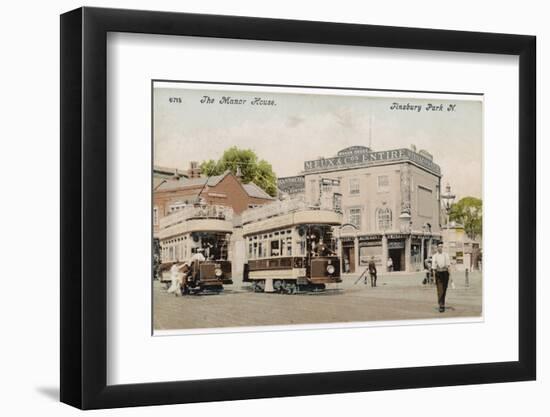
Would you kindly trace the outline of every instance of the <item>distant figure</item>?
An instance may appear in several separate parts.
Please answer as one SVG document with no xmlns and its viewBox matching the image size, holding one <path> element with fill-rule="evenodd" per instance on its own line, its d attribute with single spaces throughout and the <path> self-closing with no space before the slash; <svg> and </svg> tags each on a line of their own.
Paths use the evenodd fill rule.
<svg viewBox="0 0 550 417">
<path fill-rule="evenodd" d="M 377 277 L 377 272 L 374 255 L 370 260 L 368 264 L 368 269 L 371 283 L 371 287 L 376 287 Z M 366 279 L 365 277 L 365 284 L 367 284 Z"/>
<path fill-rule="evenodd" d="M 423 284 L 431 284 L 433 281 L 432 274 L 432 270 L 431 265 L 432 267 L 432 261 L 431 257 L 425 259 L 424 264 L 424 268 L 426 276 L 425 277 L 423 281 Z"/>
<path fill-rule="evenodd" d="M 346 256 L 344 259 L 344 271 L 345 273 L 349 273 L 350 269 L 350 265 L 349 260 Z"/>
<path fill-rule="evenodd" d="M 443 244 L 439 243 L 437 247 L 437 253 L 433 255 L 432 260 L 432 270 L 435 271 L 437 291 L 438 302 L 439 306 L 439 312 L 442 313 L 445 311 L 445 301 L 446 293 L 449 281 L 449 269 L 451 264 L 450 259 L 448 253 L 443 253 Z"/>
<path fill-rule="evenodd" d="M 391 257 L 389 257 L 387 261 L 387 271 L 389 272 L 393 272 L 393 261 Z"/>
</svg>

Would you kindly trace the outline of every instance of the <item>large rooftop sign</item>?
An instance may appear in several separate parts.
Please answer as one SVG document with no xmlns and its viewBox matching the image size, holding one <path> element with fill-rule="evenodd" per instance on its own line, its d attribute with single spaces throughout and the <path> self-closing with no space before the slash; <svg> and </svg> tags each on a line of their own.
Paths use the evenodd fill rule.
<svg viewBox="0 0 550 417">
<path fill-rule="evenodd" d="M 334 157 L 317 159 L 304 162 L 304 173 L 324 171 L 329 171 L 383 164 L 391 162 L 411 162 L 437 175 L 441 174 L 441 168 L 431 160 L 431 155 L 424 151 L 416 152 L 413 150 L 404 148 L 392 150 L 374 152 L 370 148 L 362 146 L 354 146 L 342 150 Z"/>
</svg>

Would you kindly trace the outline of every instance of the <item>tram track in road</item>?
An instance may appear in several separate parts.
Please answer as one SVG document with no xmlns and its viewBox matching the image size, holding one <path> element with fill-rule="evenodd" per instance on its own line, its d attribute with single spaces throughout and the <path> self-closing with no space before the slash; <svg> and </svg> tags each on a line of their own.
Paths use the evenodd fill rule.
<svg viewBox="0 0 550 417">
<path fill-rule="evenodd" d="M 154 321 L 156 329 L 187 329 L 261 326 L 356 322 L 413 319 L 430 319 L 442 317 L 466 317 L 479 316 L 481 312 L 481 279 L 472 279 L 470 287 L 466 288 L 458 281 L 456 289 L 448 289 L 448 306 L 453 308 L 441 315 L 436 307 L 436 286 L 423 286 L 415 275 L 411 279 L 387 279 L 374 288 L 363 284 L 354 286 L 349 282 L 339 283 L 337 288 L 328 288 L 322 292 L 299 294 L 257 293 L 248 290 L 247 286 L 239 283 L 227 286 L 223 293 L 212 295 L 195 295 L 179 297 L 169 294 L 158 285 L 154 286 Z"/>
</svg>

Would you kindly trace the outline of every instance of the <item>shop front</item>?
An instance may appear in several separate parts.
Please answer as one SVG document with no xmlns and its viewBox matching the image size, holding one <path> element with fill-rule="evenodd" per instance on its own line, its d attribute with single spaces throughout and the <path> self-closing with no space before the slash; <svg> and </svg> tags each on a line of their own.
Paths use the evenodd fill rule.
<svg viewBox="0 0 550 417">
<path fill-rule="evenodd" d="M 378 270 L 383 270 L 383 260 L 382 239 L 382 235 L 366 235 L 364 236 L 359 236 L 358 240 L 359 248 L 359 263 L 360 267 L 364 268 L 368 266 L 369 261 L 374 260 L 374 261 Z"/>
<path fill-rule="evenodd" d="M 435 246 L 442 238 L 438 235 L 416 233 L 390 233 L 386 234 L 350 235 L 340 237 L 341 253 L 344 273 L 362 273 L 368 266 L 369 261 L 374 260 L 379 272 L 417 272 L 424 269 L 424 262 L 434 251 Z"/>
</svg>

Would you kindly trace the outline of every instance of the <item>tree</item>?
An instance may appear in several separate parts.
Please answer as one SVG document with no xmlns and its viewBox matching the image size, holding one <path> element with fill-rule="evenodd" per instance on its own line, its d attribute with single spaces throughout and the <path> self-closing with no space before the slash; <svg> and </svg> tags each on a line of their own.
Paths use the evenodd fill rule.
<svg viewBox="0 0 550 417">
<path fill-rule="evenodd" d="M 456 203 L 452 205 L 449 217 L 451 221 L 455 221 L 462 224 L 466 233 L 470 239 L 474 239 L 477 237 L 482 235 L 482 217 L 483 213 L 482 206 L 482 200 L 474 197 L 464 197 Z"/>
<path fill-rule="evenodd" d="M 200 166 L 202 174 L 207 176 L 220 175 L 229 170 L 236 175 L 239 167 L 241 172 L 243 183 L 253 182 L 271 196 L 275 196 L 277 192 L 277 178 L 272 168 L 271 164 L 264 160 L 259 160 L 255 152 L 249 149 L 240 149 L 234 146 L 225 150 L 221 158 L 217 161 L 211 160 L 203 161 Z"/>
</svg>

